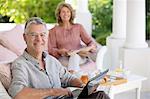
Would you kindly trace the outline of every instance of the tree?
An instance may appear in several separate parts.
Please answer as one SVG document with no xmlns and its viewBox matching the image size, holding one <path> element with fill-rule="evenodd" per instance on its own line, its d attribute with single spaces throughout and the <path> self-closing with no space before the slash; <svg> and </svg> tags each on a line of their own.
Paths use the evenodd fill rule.
<svg viewBox="0 0 150 99">
<path fill-rule="evenodd" d="M 96 37 L 97 42 L 98 42 L 103 45 L 107 44 L 106 43 L 106 38 L 112 31 L 112 0 L 89 0 L 89 8 L 92 14 L 92 21 L 93 21 L 92 23 L 94 28 L 93 28 L 92 32 L 94 33 L 92 35 L 95 39 Z"/>
<path fill-rule="evenodd" d="M 2 16 L 6 16 L 10 17 L 9 21 L 11 22 L 14 21 L 16 23 L 24 23 L 29 17 L 33 17 L 36 16 L 41 17 L 44 21 L 48 23 L 52 23 L 55 22 L 55 11 L 56 7 L 59 2 L 64 1 L 65 0 L 0 0 L 0 13 Z"/>
</svg>

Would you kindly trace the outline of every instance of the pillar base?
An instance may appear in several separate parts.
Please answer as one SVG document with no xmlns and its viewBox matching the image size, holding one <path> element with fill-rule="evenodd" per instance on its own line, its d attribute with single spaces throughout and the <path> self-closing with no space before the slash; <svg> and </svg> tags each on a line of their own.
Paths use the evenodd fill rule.
<svg viewBox="0 0 150 99">
<path fill-rule="evenodd" d="M 142 48 L 136 49 L 122 48 L 122 53 L 124 57 L 123 56 L 124 68 L 130 70 L 131 72 L 131 74 L 135 74 L 140 75 L 146 77 L 147 77 L 148 81 L 147 79 L 143 84 L 142 90 L 143 89 L 145 91 L 150 91 L 150 85 L 149 87 L 150 79 L 150 72 L 149 74 L 150 68 L 150 48 Z"/>
<path fill-rule="evenodd" d="M 111 37 L 107 37 L 107 43 L 108 53 L 111 55 L 109 55 L 110 57 L 110 61 L 111 65 L 110 69 L 113 70 L 121 66 L 118 65 L 120 65 L 119 62 L 121 60 L 120 53 L 120 48 L 124 45 L 125 39 L 115 39 L 110 36 Z"/>
<path fill-rule="evenodd" d="M 126 35 L 124 34 L 116 33 L 112 33 L 110 37 L 110 38 L 115 39 L 125 39 L 126 37 Z"/>
<path fill-rule="evenodd" d="M 128 43 L 126 42 L 124 46 L 126 48 L 148 48 L 148 44 L 146 42 L 142 43 Z"/>
</svg>

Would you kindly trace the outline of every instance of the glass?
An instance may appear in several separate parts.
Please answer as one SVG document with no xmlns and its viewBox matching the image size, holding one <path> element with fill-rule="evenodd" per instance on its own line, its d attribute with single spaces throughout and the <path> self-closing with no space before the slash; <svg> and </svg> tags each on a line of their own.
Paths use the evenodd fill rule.
<svg viewBox="0 0 150 99">
<path fill-rule="evenodd" d="M 81 79 L 81 80 L 85 85 L 89 80 L 89 79 L 88 75 L 84 74 L 83 74 L 80 79 Z"/>
<path fill-rule="evenodd" d="M 30 32 L 32 33 L 28 33 L 26 34 L 34 38 L 35 38 L 39 36 L 43 38 L 45 38 L 47 34 L 47 32 L 38 33 L 34 32 Z"/>
</svg>

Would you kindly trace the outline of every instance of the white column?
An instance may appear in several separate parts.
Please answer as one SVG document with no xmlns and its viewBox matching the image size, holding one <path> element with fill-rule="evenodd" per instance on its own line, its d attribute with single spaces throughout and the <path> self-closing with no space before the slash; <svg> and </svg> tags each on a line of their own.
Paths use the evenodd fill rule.
<svg viewBox="0 0 150 99">
<path fill-rule="evenodd" d="M 126 0 L 113 0 L 113 33 L 111 35 L 112 38 L 125 38 L 126 34 Z"/>
<path fill-rule="evenodd" d="M 127 31 L 126 40 L 125 47 L 128 48 L 147 48 L 148 46 L 148 45 L 145 41 L 145 0 L 127 0 Z"/>
<path fill-rule="evenodd" d="M 88 0 L 77 0 L 77 4 L 76 15 L 75 21 L 78 23 L 82 24 L 87 32 L 87 33 L 91 35 L 92 33 L 92 16 L 89 10 L 88 9 Z"/>
<path fill-rule="evenodd" d="M 65 2 L 71 5 L 72 5 L 72 0 L 65 0 Z"/>
<path fill-rule="evenodd" d="M 121 59 L 121 55 L 122 57 L 120 50 L 120 48 L 124 45 L 126 33 L 126 0 L 113 0 L 113 34 L 112 32 L 111 36 L 107 37 L 107 42 L 108 52 L 110 56 L 109 58 L 110 62 L 110 67 L 111 65 L 110 69 L 112 69 L 112 70 L 117 68 L 120 65 L 119 62 Z"/>
<path fill-rule="evenodd" d="M 82 12 L 89 12 L 88 7 L 88 0 L 77 0 L 77 11 Z"/>
<path fill-rule="evenodd" d="M 150 49 L 145 41 L 145 0 L 127 0 L 127 31 L 125 44 L 123 48 L 122 49 L 123 53 L 123 57 L 124 67 L 129 70 L 130 70 L 132 74 L 136 74 L 147 77 L 148 79 L 147 81 L 142 84 L 144 90 L 150 91 L 150 85 L 149 87 L 150 79 L 150 72 L 149 74 L 150 68 Z"/>
</svg>

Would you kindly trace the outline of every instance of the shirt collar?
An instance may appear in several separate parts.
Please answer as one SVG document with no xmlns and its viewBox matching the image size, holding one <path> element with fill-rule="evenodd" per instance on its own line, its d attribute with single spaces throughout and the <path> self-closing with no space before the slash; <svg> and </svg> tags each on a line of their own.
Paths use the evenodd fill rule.
<svg viewBox="0 0 150 99">
<path fill-rule="evenodd" d="M 32 56 L 25 50 L 23 54 L 23 56 L 24 56 L 26 60 L 30 61 L 34 64 L 38 65 L 39 63 L 37 59 L 36 59 Z M 44 50 L 42 54 L 43 60 L 47 59 L 46 58 L 48 53 L 47 54 Z"/>
</svg>

